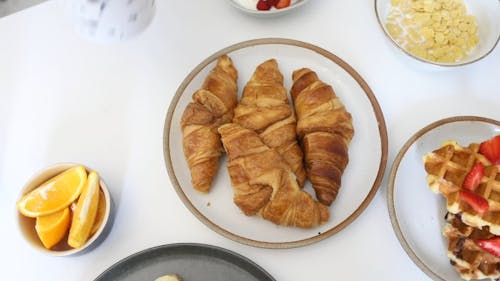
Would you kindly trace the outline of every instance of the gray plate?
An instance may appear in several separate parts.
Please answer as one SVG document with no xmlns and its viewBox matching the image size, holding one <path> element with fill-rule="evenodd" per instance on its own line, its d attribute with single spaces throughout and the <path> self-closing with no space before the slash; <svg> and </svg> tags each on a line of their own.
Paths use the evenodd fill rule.
<svg viewBox="0 0 500 281">
<path fill-rule="evenodd" d="M 172 244 L 155 247 L 134 254 L 116 263 L 97 277 L 94 281 L 115 280 L 130 280 L 153 281 L 160 276 L 175 273 L 182 277 L 184 281 L 223 281 L 227 280 L 250 281 L 275 281 L 275 279 L 262 268 L 247 258 L 228 250 L 218 247 L 209 245 L 188 243 L 182 243 L 180 244 Z"/>
</svg>

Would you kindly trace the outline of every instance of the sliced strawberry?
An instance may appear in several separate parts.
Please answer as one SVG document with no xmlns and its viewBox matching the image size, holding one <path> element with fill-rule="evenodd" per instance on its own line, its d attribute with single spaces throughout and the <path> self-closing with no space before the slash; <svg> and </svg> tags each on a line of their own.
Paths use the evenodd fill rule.
<svg viewBox="0 0 500 281">
<path fill-rule="evenodd" d="M 271 5 L 267 2 L 269 1 L 264 0 L 260 0 L 258 1 L 256 6 L 257 10 L 264 11 L 269 10 L 271 9 Z"/>
<path fill-rule="evenodd" d="M 480 144 L 479 151 L 482 154 L 491 162 L 495 165 L 499 165 L 500 163 L 500 135 L 497 135 L 489 140 L 485 141 Z"/>
<path fill-rule="evenodd" d="M 474 193 L 465 190 L 461 190 L 460 192 L 459 190 L 459 197 L 470 205 L 475 211 L 481 215 L 489 209 L 489 205 L 487 200 Z"/>
<path fill-rule="evenodd" d="M 482 163 L 477 163 L 473 168 L 467 175 L 463 184 L 463 188 L 473 191 L 475 191 L 479 185 L 484 175 L 484 167 Z"/>
<path fill-rule="evenodd" d="M 291 2 L 291 0 L 279 0 L 277 4 L 274 6 L 278 9 L 286 8 L 286 7 L 290 6 Z"/>
<path fill-rule="evenodd" d="M 279 0 L 267 0 L 268 4 L 272 7 L 276 5 L 277 3 L 278 5 Z"/>
<path fill-rule="evenodd" d="M 500 237 L 493 237 L 495 238 L 485 239 L 479 240 L 479 239 L 474 241 L 474 242 L 485 250 L 496 256 L 500 258 Z"/>
</svg>

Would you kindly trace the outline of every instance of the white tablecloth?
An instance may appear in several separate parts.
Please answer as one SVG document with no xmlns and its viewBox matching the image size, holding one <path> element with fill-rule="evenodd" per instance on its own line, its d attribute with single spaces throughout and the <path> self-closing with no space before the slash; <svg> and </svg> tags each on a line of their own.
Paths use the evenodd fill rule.
<svg viewBox="0 0 500 281">
<path fill-rule="evenodd" d="M 372 1 L 312 1 L 290 14 L 275 18 L 256 18 L 242 14 L 224 1 L 165 1 L 157 1 L 156 15 L 148 29 L 136 37 L 118 44 L 97 44 L 84 39 L 74 32 L 59 1 L 50 1 L 0 20 L 0 215 L 2 248 L 0 258 L 2 280 L 91 280 L 115 262 L 133 253 L 153 246 L 179 242 L 196 242 L 217 245 L 237 252 L 258 263 L 278 280 L 427 280 L 427 276 L 410 260 L 398 242 L 391 226 L 386 203 L 387 177 L 395 155 L 404 142 L 418 129 L 441 118 L 457 115 L 475 115 L 499 119 L 500 93 L 500 52 L 498 48 L 487 58 L 471 65 L 457 68 L 439 69 L 423 66 L 396 50 L 381 32 L 376 20 Z M 280 37 L 300 40 L 317 45 L 337 55 L 354 67 L 367 82 L 377 97 L 386 119 L 389 139 L 389 156 L 386 176 L 379 191 L 364 213 L 343 231 L 321 242 L 304 247 L 282 250 L 256 248 L 236 243 L 212 231 L 192 215 L 177 196 L 169 180 L 163 159 L 162 144 L 163 124 L 169 103 L 181 81 L 202 60 L 222 48 L 241 41 L 265 37 Z M 34 250 L 23 240 L 17 226 L 15 204 L 21 188 L 33 173 L 50 164 L 69 161 L 83 163 L 99 171 L 110 188 L 117 207 L 115 223 L 107 239 L 96 249 L 84 255 L 58 258 L 45 255 Z"/>
</svg>

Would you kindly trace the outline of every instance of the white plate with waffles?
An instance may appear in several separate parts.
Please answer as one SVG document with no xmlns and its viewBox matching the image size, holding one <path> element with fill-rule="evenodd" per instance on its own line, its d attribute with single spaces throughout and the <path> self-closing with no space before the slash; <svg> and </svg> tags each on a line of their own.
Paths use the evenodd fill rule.
<svg viewBox="0 0 500 281">
<path fill-rule="evenodd" d="M 342 230 L 359 216 L 368 205 L 379 188 L 384 173 L 387 157 L 387 136 L 384 118 L 374 95 L 367 84 L 355 70 L 340 58 L 321 48 L 307 43 L 288 39 L 267 38 L 242 42 L 220 50 L 199 64 L 184 80 L 173 98 L 166 117 L 164 131 L 164 153 L 166 166 L 173 186 L 186 207 L 201 221 L 211 229 L 224 236 L 238 242 L 249 245 L 268 248 L 286 248 L 304 246 L 327 238 Z M 233 202 L 233 191 L 227 169 L 227 160 L 224 156 L 219 162 L 219 170 L 208 195 L 196 192 L 192 186 L 190 174 L 183 152 L 180 119 L 195 90 L 199 89 L 208 72 L 213 68 L 216 61 L 223 54 L 228 54 L 238 71 L 238 85 L 240 96 L 243 87 L 259 64 L 271 58 L 275 58 L 284 77 L 285 87 L 290 90 L 292 72 L 298 68 L 307 67 L 317 72 L 321 79 L 332 86 L 352 116 L 355 133 L 349 148 L 349 163 L 342 177 L 342 186 L 336 200 L 330 207 L 330 219 L 322 225 L 309 229 L 301 229 L 292 227 L 278 226 L 257 216 L 245 216 Z M 308 181 L 303 189 L 310 194 L 314 194 Z"/>
<path fill-rule="evenodd" d="M 440 120 L 433 123 L 416 132 L 402 147 L 395 160 L 390 173 L 388 192 L 388 206 L 393 228 L 403 248 L 416 265 L 430 277 L 434 280 L 462 280 L 447 256 L 447 239 L 441 234 L 445 224 L 446 204 L 444 197 L 431 191 L 426 180 L 427 173 L 424 169 L 423 156 L 427 153 L 439 148 L 444 141 L 456 140 L 460 146 L 466 146 L 473 142 L 478 143 L 487 140 L 496 135 L 500 134 L 500 121 L 482 117 L 470 116 L 458 116 Z"/>
</svg>

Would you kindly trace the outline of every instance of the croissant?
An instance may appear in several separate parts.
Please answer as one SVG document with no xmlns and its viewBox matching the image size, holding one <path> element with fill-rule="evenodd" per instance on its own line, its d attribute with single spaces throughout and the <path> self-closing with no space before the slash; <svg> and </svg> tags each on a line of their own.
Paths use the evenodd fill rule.
<svg viewBox="0 0 500 281">
<path fill-rule="evenodd" d="M 287 96 L 287 91 L 283 85 L 283 76 L 279 70 L 277 62 L 274 58 L 264 62 L 257 67 L 251 78 L 247 83 L 243 90 L 242 99 L 235 109 L 234 114 L 233 122 L 257 132 L 261 138 L 264 144 L 277 151 L 289 165 L 295 175 L 300 186 L 304 185 L 306 178 L 306 173 L 303 164 L 303 154 L 297 141 L 296 132 L 296 119 Z"/>
<path fill-rule="evenodd" d="M 238 74 L 231 60 L 227 55 L 223 55 L 218 60 L 216 65 L 206 78 L 201 88 L 194 93 L 192 97 L 192 102 L 188 104 L 183 113 L 181 120 L 181 127 L 183 135 L 183 146 L 184 154 L 190 170 L 192 184 L 195 189 L 204 193 L 209 192 L 212 182 L 217 172 L 219 159 L 223 151 L 219 133 L 217 132 L 217 128 L 221 125 L 232 121 L 234 113 L 234 109 L 237 103 L 237 80 Z"/>
<path fill-rule="evenodd" d="M 228 156 L 228 169 L 234 191 L 233 202 L 247 215 L 253 215 L 258 214 L 267 220 L 279 225 L 294 226 L 306 228 L 314 227 L 328 220 L 329 216 L 328 207 L 314 200 L 311 195 L 300 189 L 294 175 L 289 166 L 277 151 L 266 146 L 256 132 L 245 128 L 235 123 L 224 124 L 219 129 L 223 144 Z"/>
<path fill-rule="evenodd" d="M 318 200 L 324 204 L 329 205 L 336 199 L 341 183 L 341 177 L 348 162 L 348 146 L 354 134 L 351 114 L 345 108 L 330 85 L 320 81 L 316 73 L 309 69 L 304 68 L 292 72 L 293 84 L 291 90 L 291 94 L 298 120 L 297 125 L 297 133 L 305 155 L 306 170 L 315 191 Z"/>
</svg>

